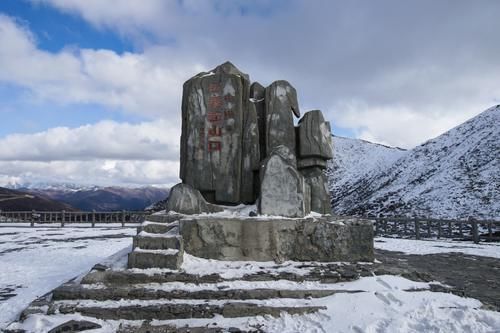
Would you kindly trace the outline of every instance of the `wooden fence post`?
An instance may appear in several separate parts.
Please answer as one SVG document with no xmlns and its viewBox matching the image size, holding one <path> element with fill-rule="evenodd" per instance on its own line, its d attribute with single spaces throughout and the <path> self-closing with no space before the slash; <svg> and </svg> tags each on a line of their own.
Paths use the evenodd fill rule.
<svg viewBox="0 0 500 333">
<path fill-rule="evenodd" d="M 427 237 L 430 238 L 431 238 L 431 221 L 427 221 Z"/>
<path fill-rule="evenodd" d="M 417 240 L 420 240 L 420 226 L 418 218 L 415 218 L 415 235 Z"/>
<path fill-rule="evenodd" d="M 472 235 L 474 243 L 479 243 L 479 236 L 478 229 L 478 225 L 476 220 L 472 218 L 469 218 L 470 223 L 471 221 L 472 231 Z"/>
<path fill-rule="evenodd" d="M 66 215 L 65 213 L 66 213 L 64 209 L 62 212 L 61 223 L 61 227 L 64 227 L 65 223 L 65 219 Z"/>
<path fill-rule="evenodd" d="M 122 216 L 121 220 L 122 226 L 123 227 L 125 226 L 126 218 L 126 211 L 124 210 L 122 210 Z"/>
<path fill-rule="evenodd" d="M 31 222 L 30 226 L 33 227 L 34 227 L 35 214 L 35 210 L 32 210 Z M 25 217 L 27 214 L 28 213 L 25 213 Z"/>
<path fill-rule="evenodd" d="M 93 210 L 92 213 L 92 222 L 91 226 L 94 227 L 95 227 L 96 218 L 95 213 L 97 211 Z"/>
</svg>

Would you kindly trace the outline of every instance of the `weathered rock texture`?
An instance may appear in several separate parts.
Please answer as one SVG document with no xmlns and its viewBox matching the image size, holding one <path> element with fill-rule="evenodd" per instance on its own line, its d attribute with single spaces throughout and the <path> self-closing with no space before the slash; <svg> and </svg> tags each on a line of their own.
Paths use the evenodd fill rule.
<svg viewBox="0 0 500 333">
<path fill-rule="evenodd" d="M 331 205 L 329 193 L 327 185 L 327 181 L 326 177 L 321 168 L 317 167 L 310 167 L 301 170 L 301 174 L 303 175 L 305 182 L 309 185 L 310 189 L 310 210 L 318 213 L 325 214 L 331 214 Z"/>
<path fill-rule="evenodd" d="M 299 157 L 303 159 L 308 158 L 318 158 L 328 160 L 333 158 L 333 152 L 330 123 L 325 121 L 321 111 L 317 110 L 313 110 L 306 113 L 299 121 L 299 129 L 298 152 Z"/>
<path fill-rule="evenodd" d="M 252 131 L 244 127 L 245 122 L 248 127 L 257 126 L 256 115 L 249 115 L 249 93 L 250 83 L 248 75 L 241 72 L 233 65 L 228 62 L 207 73 L 200 73 L 186 82 L 183 88 L 182 114 L 181 158 L 180 178 L 186 183 L 201 191 L 210 202 L 241 203 L 242 162 L 244 158 L 250 158 L 243 153 L 251 154 L 254 146 L 258 147 L 258 136 L 252 136 Z M 246 150 L 242 149 L 243 139 L 255 141 L 245 143 Z"/>
<path fill-rule="evenodd" d="M 171 190 L 167 203 L 167 211 L 174 212 L 182 214 L 199 214 L 205 212 L 216 212 L 224 210 L 220 207 L 206 202 L 204 198 L 199 191 L 195 189 L 191 186 L 183 183 L 175 185 Z"/>
<path fill-rule="evenodd" d="M 199 217 L 185 218 L 180 221 L 180 233 L 184 239 L 186 252 L 199 257 L 223 260 L 281 261 L 285 260 L 308 261 L 372 261 L 374 256 L 373 247 L 373 227 L 370 221 L 358 219 L 321 218 L 289 219 L 255 219 L 219 218 L 207 217 Z"/>
<path fill-rule="evenodd" d="M 259 207 L 260 214 L 291 217 L 303 217 L 310 212 L 310 206 L 306 206 L 310 202 L 306 199 L 309 193 L 308 184 L 304 182 L 304 178 L 291 162 L 295 161 L 290 158 L 290 153 L 285 146 L 279 146 L 283 148 L 273 152 L 264 162 L 261 171 L 260 177 L 261 181 Z"/>
<path fill-rule="evenodd" d="M 280 80 L 265 88 L 257 82 L 251 83 L 249 76 L 240 71 L 229 61 L 208 72 L 199 73 L 185 83 L 183 89 L 182 112 L 181 157 L 180 177 L 184 183 L 199 191 L 206 201 L 216 204 L 248 204 L 260 201 L 260 214 L 282 215 L 288 217 L 301 217 L 308 213 L 311 205 L 313 210 L 322 213 L 331 211 L 325 206 L 329 199 L 328 194 L 319 183 L 325 179 L 316 173 L 326 167 L 326 161 L 332 157 L 330 127 L 319 110 L 307 112 L 295 128 L 293 118 L 300 116 L 296 90 L 288 81 Z M 180 201 L 172 201 L 181 204 L 183 211 L 175 210 L 184 214 L 193 214 L 213 211 L 213 206 L 202 204 L 187 210 Z M 308 177 L 305 182 L 301 172 Z M 167 209 L 180 208 L 176 205 Z M 275 156 L 280 156 L 286 164 Z"/>
<path fill-rule="evenodd" d="M 295 131 L 293 121 L 293 113 L 299 118 L 300 114 L 298 103 L 296 90 L 286 81 L 280 80 L 272 83 L 265 91 L 265 128 L 266 154 L 270 153 L 276 146 L 284 145 L 290 149 L 290 151 L 295 152 Z"/>
</svg>

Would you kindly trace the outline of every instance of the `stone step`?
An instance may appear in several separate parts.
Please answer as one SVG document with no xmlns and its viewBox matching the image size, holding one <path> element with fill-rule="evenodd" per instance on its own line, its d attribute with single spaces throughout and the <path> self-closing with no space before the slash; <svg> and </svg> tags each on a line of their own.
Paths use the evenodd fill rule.
<svg viewBox="0 0 500 333">
<path fill-rule="evenodd" d="M 154 250 L 169 249 L 175 249 L 183 251 L 183 240 L 181 236 L 177 235 L 167 235 L 153 234 L 147 233 L 143 231 L 138 235 L 133 238 L 133 249 L 137 248 Z"/>
<path fill-rule="evenodd" d="M 185 217 L 185 215 L 176 213 L 169 213 L 167 214 L 160 214 L 148 215 L 145 220 L 148 221 L 152 222 L 165 223 L 169 223 L 180 220 L 181 218 Z"/>
<path fill-rule="evenodd" d="M 357 290 L 341 290 L 313 289 L 307 290 L 255 288 L 257 289 L 233 289 L 215 290 L 209 289 L 192 291 L 188 290 L 164 290 L 148 288 L 120 287 L 96 288 L 90 288 L 84 285 L 77 285 L 67 284 L 59 287 L 53 291 L 53 300 L 95 300 L 99 301 L 127 299 L 147 300 L 164 299 L 190 299 L 207 300 L 211 299 L 216 300 L 226 299 L 239 300 L 247 300 L 254 299 L 258 300 L 284 298 L 300 299 L 317 298 L 325 297 L 339 293 L 357 293 L 363 291 Z"/>
<path fill-rule="evenodd" d="M 226 281 L 242 280 L 247 281 L 272 281 L 283 280 L 299 282 L 308 281 L 319 281 L 323 283 L 332 283 L 352 281 L 357 279 L 361 276 L 372 276 L 373 269 L 369 266 L 364 265 L 352 270 L 347 270 L 343 267 L 313 271 L 308 274 L 296 274 L 289 272 L 260 272 L 247 274 L 239 277 L 229 278 L 224 278 L 217 274 L 209 274 L 205 275 L 191 274 L 184 272 L 173 272 L 169 271 L 156 273 L 125 270 L 111 270 L 101 271 L 93 270 L 82 279 L 81 284 L 90 284 L 101 283 L 109 285 L 121 285 L 136 284 L 159 283 L 177 282 L 194 283 L 216 283 Z"/>
<path fill-rule="evenodd" d="M 236 327 L 221 327 L 215 326 L 207 327 L 209 326 L 195 327 L 177 327 L 174 325 L 152 325 L 146 321 L 140 327 L 134 326 L 130 326 L 125 324 L 118 328 L 117 333 L 250 333 L 249 331 L 245 331 L 240 329 Z M 261 331 L 251 330 L 252 333 L 263 332 Z"/>
<path fill-rule="evenodd" d="M 139 268 L 143 269 L 152 268 L 165 268 L 175 270 L 179 269 L 182 263 L 183 259 L 183 251 L 178 250 L 174 249 L 160 250 L 147 250 L 139 248 L 135 248 L 128 256 L 128 268 Z"/>
<path fill-rule="evenodd" d="M 77 313 L 83 316 L 104 320 L 118 320 L 122 319 L 133 320 L 166 320 L 196 318 L 212 318 L 218 314 L 226 318 L 261 316 L 269 315 L 275 317 L 279 317 L 281 312 L 285 312 L 292 315 L 313 313 L 326 308 L 321 306 L 270 306 L 253 303 L 239 302 L 230 302 L 217 304 L 211 303 L 171 303 L 126 305 L 114 307 L 100 306 L 97 301 L 95 305 L 67 304 L 54 304 L 49 311 L 51 313 L 70 314 Z"/>
<path fill-rule="evenodd" d="M 153 234 L 164 234 L 168 232 L 177 227 L 178 227 L 178 222 L 164 223 L 146 222 L 144 222 L 137 228 L 138 234 L 144 231 L 145 232 Z"/>
</svg>

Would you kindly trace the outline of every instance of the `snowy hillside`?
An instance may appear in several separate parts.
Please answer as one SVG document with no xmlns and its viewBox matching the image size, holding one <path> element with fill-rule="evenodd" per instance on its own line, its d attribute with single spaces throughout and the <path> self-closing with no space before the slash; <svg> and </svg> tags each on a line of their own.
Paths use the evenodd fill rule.
<svg viewBox="0 0 500 333">
<path fill-rule="evenodd" d="M 471 216 L 480 219 L 500 219 L 500 105 L 485 111 L 479 115 L 441 135 L 411 150 L 405 152 L 352 139 L 335 138 L 334 159 L 328 171 L 334 211 L 338 214 L 360 215 L 415 216 L 451 218 L 467 218 Z"/>
<path fill-rule="evenodd" d="M 390 147 L 362 140 L 356 139 L 333 136 L 334 158 L 329 161 L 328 169 L 326 171 L 332 200 L 333 212 L 340 214 L 349 210 L 362 198 L 358 194 L 364 193 L 364 189 L 369 185 L 362 180 L 369 180 L 371 176 L 380 174 L 386 170 L 397 160 L 408 152 L 403 149 Z"/>
</svg>

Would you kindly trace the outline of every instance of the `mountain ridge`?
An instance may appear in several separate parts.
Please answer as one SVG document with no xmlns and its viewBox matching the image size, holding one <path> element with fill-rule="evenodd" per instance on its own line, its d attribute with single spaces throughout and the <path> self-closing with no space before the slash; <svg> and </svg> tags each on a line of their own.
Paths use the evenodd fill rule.
<svg viewBox="0 0 500 333">
<path fill-rule="evenodd" d="M 344 156 L 351 153 L 361 159 L 354 149 L 343 151 L 334 137 L 334 161 L 330 163 L 327 171 L 334 213 L 349 215 L 417 216 L 444 218 L 469 218 L 500 219 L 500 163 L 497 156 L 500 156 L 500 104 L 484 111 L 479 115 L 420 145 L 406 152 L 396 153 L 391 149 L 376 162 L 377 168 L 367 168 L 364 173 L 360 172 L 353 178 L 345 170 L 354 167 L 353 163 L 343 166 L 337 161 L 350 160 Z M 350 181 L 343 181 L 344 177 Z"/>
</svg>

